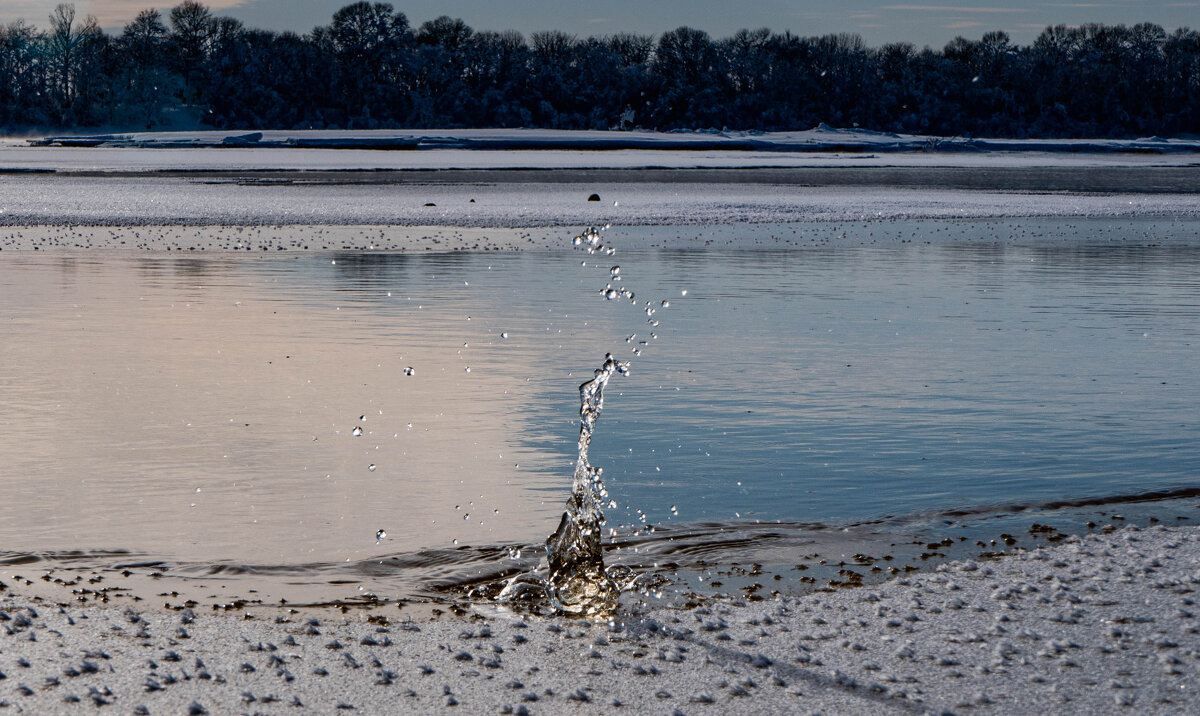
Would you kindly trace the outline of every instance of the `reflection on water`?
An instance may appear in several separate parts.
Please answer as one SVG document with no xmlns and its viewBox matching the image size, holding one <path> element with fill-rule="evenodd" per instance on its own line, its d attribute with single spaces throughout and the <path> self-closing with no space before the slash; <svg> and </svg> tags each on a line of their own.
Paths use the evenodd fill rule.
<svg viewBox="0 0 1200 716">
<path fill-rule="evenodd" d="M 595 270 L 569 251 L 542 253 L 216 255 L 200 258 L 101 252 L 4 254 L 0 263 L 0 548 L 15 556 L 114 549 L 206 570 L 319 572 L 326 581 L 369 581 L 376 590 L 403 590 L 388 579 L 395 570 L 448 580 L 468 561 L 493 576 L 507 570 L 504 546 L 535 546 L 552 530 L 569 489 L 578 431 L 577 389 L 606 352 L 629 358 L 631 332 L 647 342 L 631 376 L 610 387 L 604 422 L 590 449 L 602 458 L 620 540 L 696 533 L 691 549 L 720 562 L 722 541 L 738 542 L 755 522 L 835 525 L 942 511 L 1196 487 L 1200 457 L 1200 243 L 1054 239 L 1054 224 L 1029 221 L 1022 226 L 1048 240 L 771 249 L 638 248 L 620 255 L 624 284 L 646 296 L 671 297 L 668 316 L 649 339 L 642 314 L 597 296 Z M 977 225 L 926 221 L 913 232 L 973 232 Z"/>
</svg>

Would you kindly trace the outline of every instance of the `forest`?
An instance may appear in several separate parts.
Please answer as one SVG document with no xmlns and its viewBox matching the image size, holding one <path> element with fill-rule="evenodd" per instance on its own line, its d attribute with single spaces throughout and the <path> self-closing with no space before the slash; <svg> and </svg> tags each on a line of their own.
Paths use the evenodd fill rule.
<svg viewBox="0 0 1200 716">
<path fill-rule="evenodd" d="M 247 27 L 192 0 L 165 11 L 145 9 L 118 34 L 104 32 L 93 17 L 77 18 L 73 4 L 58 5 L 43 30 L 22 20 L 0 26 L 0 127 L 10 133 L 98 127 L 149 130 L 184 111 L 204 125 L 224 129 L 319 129 L 525 127 L 573 129 L 717 129 L 774 131 L 808 129 L 822 122 L 833 126 L 929 135 L 1027 138 L 1186 136 L 1200 134 L 1200 33 L 1184 27 L 1170 32 L 1155 24 L 1048 26 L 1029 46 L 1015 45 L 1005 32 L 989 32 L 976 41 L 959 37 L 939 50 L 898 43 L 869 48 L 856 34 L 810 36 L 749 29 L 721 39 L 685 26 L 657 36 L 628 34 L 583 38 L 557 31 L 522 33 L 475 30 L 460 20 L 443 16 L 415 27 L 389 3 L 352 2 L 336 12 L 329 23 L 303 35 Z"/>
</svg>

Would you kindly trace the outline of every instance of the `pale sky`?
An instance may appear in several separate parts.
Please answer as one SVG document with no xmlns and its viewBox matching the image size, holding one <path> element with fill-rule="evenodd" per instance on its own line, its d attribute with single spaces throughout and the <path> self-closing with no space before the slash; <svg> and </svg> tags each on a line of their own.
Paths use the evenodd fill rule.
<svg viewBox="0 0 1200 716">
<path fill-rule="evenodd" d="M 593 0 L 589 3 L 568 3 L 561 0 L 407 0 L 390 4 L 407 15 L 413 26 L 443 14 L 462 19 L 475 30 L 518 30 L 525 33 L 554 29 L 582 36 L 630 32 L 658 34 L 685 24 L 706 31 L 720 39 L 740 29 L 766 27 L 805 36 L 844 32 L 860 34 L 872 47 L 899 40 L 939 48 L 958 35 L 974 39 L 991 30 L 1006 30 L 1017 43 L 1027 44 L 1048 25 L 1093 22 L 1130 25 L 1145 21 L 1160 24 L 1169 32 L 1180 26 L 1200 27 L 1200 0 L 1178 0 L 1066 2 L 967 0 L 905 2 L 901 0 L 690 0 Z M 210 0 L 205 4 L 217 14 L 232 16 L 252 27 L 303 32 L 328 23 L 333 13 L 351 0 Z M 176 1 L 132 0 L 76 0 L 77 16 L 95 15 L 103 28 L 116 32 L 140 10 L 155 6 L 165 13 Z M 58 0 L 0 0 L 0 24 L 21 18 L 42 28 Z"/>
</svg>

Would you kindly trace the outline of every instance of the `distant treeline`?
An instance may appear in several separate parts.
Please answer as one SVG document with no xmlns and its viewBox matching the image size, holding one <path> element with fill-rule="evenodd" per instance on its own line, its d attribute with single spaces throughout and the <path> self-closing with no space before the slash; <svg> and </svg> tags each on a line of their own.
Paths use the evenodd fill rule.
<svg viewBox="0 0 1200 716">
<path fill-rule="evenodd" d="M 442 16 L 415 28 L 388 3 L 355 2 L 337 11 L 329 24 L 304 35 L 248 28 L 235 19 L 214 16 L 203 4 L 189 0 L 165 13 L 145 9 L 115 37 L 100 30 L 94 18 L 78 19 L 72 5 L 57 6 L 45 31 L 21 21 L 0 27 L 0 126 L 8 130 L 102 126 L 153 129 L 173 110 L 195 111 L 203 123 L 218 128 L 425 128 L 492 127 L 794 130 L 819 124 L 921 134 L 1021 137 L 1117 137 L 1200 133 L 1200 33 L 1183 27 L 1169 34 L 1158 25 L 1049 27 L 1029 46 L 1014 45 L 1004 32 L 990 32 L 977 41 L 957 38 L 939 51 L 901 42 L 871 49 L 857 35 L 800 36 L 761 29 L 718 39 L 686 26 L 658 36 L 630 34 L 582 38 L 555 31 L 532 33 L 475 31 L 460 20 Z"/>
</svg>

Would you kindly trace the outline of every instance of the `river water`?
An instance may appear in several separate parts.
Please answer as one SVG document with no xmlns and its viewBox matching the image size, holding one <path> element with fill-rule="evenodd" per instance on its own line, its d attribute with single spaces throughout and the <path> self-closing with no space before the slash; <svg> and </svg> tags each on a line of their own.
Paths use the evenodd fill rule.
<svg viewBox="0 0 1200 716">
<path fill-rule="evenodd" d="M 688 228 L 611 229 L 604 235 L 615 256 L 580 254 L 565 228 L 561 250 L 445 253 L 313 252 L 259 255 L 108 251 L 3 252 L 0 267 L 0 565 L 113 570 L 139 565 L 198 587 L 199 600 L 238 591 L 304 602 L 351 599 L 370 593 L 385 601 L 462 587 L 532 567 L 569 494 L 578 434 L 578 389 L 609 352 L 630 363 L 630 375 L 613 377 L 590 451 L 615 505 L 606 509 L 612 557 L 683 591 L 703 590 L 735 564 L 763 563 L 781 590 L 796 582 L 795 566 L 902 548 L 947 534 L 967 546 L 1041 518 L 1068 532 L 1113 516 L 1195 522 L 1200 460 L 1200 221 L 1015 219 L 1002 223 L 940 221 L 802 227 L 806 241 L 737 240 L 738 227 L 707 227 L 704 240 L 681 240 Z M 605 285 L 628 288 L 636 299 L 604 300 Z"/>
</svg>

